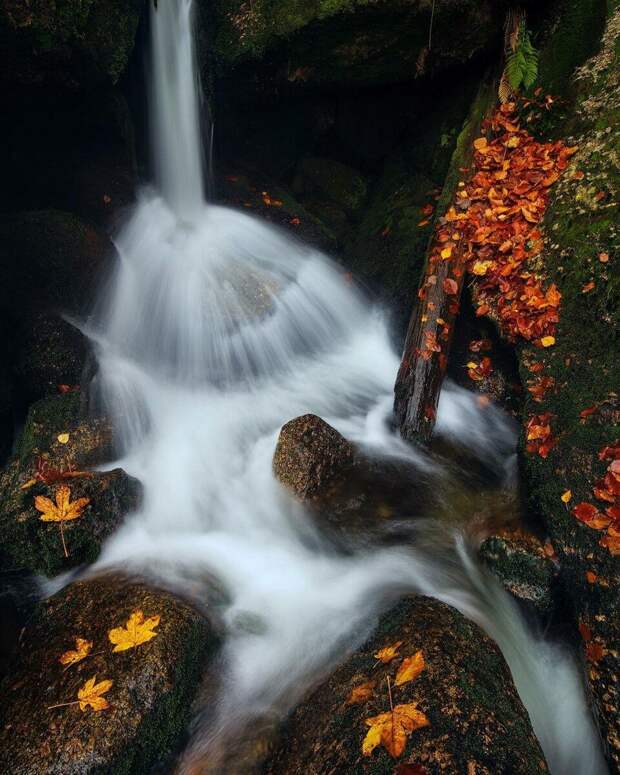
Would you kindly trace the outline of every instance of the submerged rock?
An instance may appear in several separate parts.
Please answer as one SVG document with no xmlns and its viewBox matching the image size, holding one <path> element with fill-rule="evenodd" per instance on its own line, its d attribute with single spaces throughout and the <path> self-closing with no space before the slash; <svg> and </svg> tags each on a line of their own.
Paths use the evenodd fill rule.
<svg viewBox="0 0 620 775">
<path fill-rule="evenodd" d="M 112 458 L 112 433 L 109 423 L 102 418 L 84 419 L 80 411 L 80 397 L 78 393 L 46 398 L 32 405 L 15 455 L 0 478 L 0 524 L 3 536 L 3 566 L 15 569 L 23 568 L 50 575 L 97 558 L 102 543 L 121 523 L 124 515 L 137 506 L 140 493 L 140 484 L 120 469 L 98 472 L 89 469 Z M 64 556 L 60 527 L 57 523 L 40 521 L 41 513 L 34 507 L 36 495 L 54 500 L 59 488 L 64 485 L 70 487 L 70 499 L 86 498 L 90 501 L 79 518 L 62 524 L 69 557 Z"/>
<path fill-rule="evenodd" d="M 11 674 L 1 687 L 0 770 L 25 775 L 73 775 L 96 772 L 138 774 L 150 771 L 150 766 L 161 761 L 178 743 L 188 722 L 191 703 L 196 694 L 210 656 L 219 642 L 209 622 L 192 607 L 178 598 L 138 581 L 108 576 L 72 584 L 44 602 L 38 614 L 28 624 L 22 636 Z M 113 654 L 108 630 L 125 626 L 131 613 L 138 610 L 148 617 L 159 617 L 156 636 L 132 649 Z M 79 689 L 95 675 L 97 683 L 108 679 L 113 682 L 104 696 L 110 708 L 97 712 L 89 708 L 82 711 L 76 704 L 55 708 L 49 706 L 76 701 Z M 67 668 L 58 661 L 64 652 L 75 649 L 75 637 L 92 642 L 91 655 Z"/>
<path fill-rule="evenodd" d="M 538 775 L 548 771 L 540 746 L 532 730 L 528 715 L 517 694 L 509 670 L 497 646 L 475 625 L 446 605 L 428 598 L 418 597 L 404 601 L 383 617 L 376 634 L 341 666 L 292 713 L 264 769 L 269 775 L 321 775 L 328 772 L 387 773 L 411 770 L 432 773 L 485 773 L 489 775 Z M 430 723 L 409 735 L 401 757 L 393 759 L 381 745 L 366 757 L 362 752 L 362 743 L 368 730 L 365 720 L 390 710 L 390 701 L 394 706 L 415 703 Z M 425 667 L 415 680 L 396 686 L 394 678 L 402 660 L 422 650 Z M 379 650 L 399 643 L 396 658 L 385 665 L 374 656 Z M 355 702 L 351 695 L 355 688 L 371 683 L 370 695 Z"/>
</svg>

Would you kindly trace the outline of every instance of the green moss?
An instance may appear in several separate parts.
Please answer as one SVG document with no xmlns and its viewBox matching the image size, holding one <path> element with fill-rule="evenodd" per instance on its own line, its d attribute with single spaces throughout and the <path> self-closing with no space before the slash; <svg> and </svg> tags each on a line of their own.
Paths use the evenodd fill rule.
<svg viewBox="0 0 620 775">
<path fill-rule="evenodd" d="M 307 2 L 300 0 L 256 0 L 250 4 L 237 0 L 232 3 L 220 0 L 215 12 L 217 58 L 225 68 L 253 60 L 278 61 L 286 65 L 288 82 L 355 83 L 377 84 L 411 79 L 453 63 L 465 62 L 487 45 L 500 31 L 501 15 L 493 13 L 489 4 L 463 0 L 445 6 L 438 4 L 434 14 L 432 48 L 428 50 L 431 6 L 414 0 L 392 3 L 373 0 L 338 0 Z"/>
<path fill-rule="evenodd" d="M 559 558 L 562 594 L 574 616 L 574 624 L 586 623 L 595 641 L 608 651 L 587 673 L 601 728 L 608 741 L 612 768 L 620 763 L 617 675 L 619 667 L 617 653 L 609 646 L 620 638 L 618 626 L 618 559 L 599 543 L 603 533 L 580 523 L 571 512 L 574 503 L 589 502 L 601 509 L 607 505 L 596 498 L 592 489 L 605 472 L 608 462 L 599 460 L 598 451 L 620 438 L 618 390 L 620 383 L 620 277 L 616 268 L 620 255 L 619 205 L 620 197 L 620 165 L 618 149 L 620 138 L 620 85 L 618 81 L 620 9 L 610 16 L 600 50 L 582 67 L 574 81 L 575 100 L 567 110 L 565 132 L 575 132 L 568 141 L 578 148 L 570 167 L 554 187 L 544 222 L 546 241 L 542 256 L 533 266 L 546 284 L 555 283 L 562 295 L 555 345 L 547 350 L 526 346 L 520 350 L 520 370 L 524 381 L 532 377 L 527 364 L 540 361 L 545 366 L 541 374 L 555 379 L 555 388 L 546 393 L 541 404 L 525 398 L 526 417 L 545 412 L 551 413 L 550 425 L 556 444 L 546 459 L 522 450 L 526 488 L 532 514 L 540 514 Z M 566 506 L 560 497 L 565 490 L 572 490 L 572 501 Z M 582 418 L 581 411 L 593 408 L 594 412 Z M 607 263 L 598 258 L 604 252 L 610 257 Z M 587 573 L 594 573 L 595 583 L 588 582 Z"/>
<path fill-rule="evenodd" d="M 582 64 L 596 49 L 604 28 L 606 8 L 605 0 L 557 0 L 553 13 L 553 21 L 542 35 L 539 69 L 539 76 L 536 86 L 542 88 L 544 93 L 565 96 L 571 92 L 573 87 L 572 77 L 576 68 Z"/>
</svg>

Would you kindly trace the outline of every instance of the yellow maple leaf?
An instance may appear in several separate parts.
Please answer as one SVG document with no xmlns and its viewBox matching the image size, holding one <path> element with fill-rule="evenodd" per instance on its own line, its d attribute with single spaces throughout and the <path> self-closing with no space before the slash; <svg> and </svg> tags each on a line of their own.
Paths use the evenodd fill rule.
<svg viewBox="0 0 620 775">
<path fill-rule="evenodd" d="M 572 498 L 572 494 L 571 490 L 567 490 L 560 496 L 561 500 L 565 503 L 568 503 L 571 499 Z"/>
<path fill-rule="evenodd" d="M 45 521 L 61 522 L 73 520 L 81 516 L 83 510 L 90 502 L 90 498 L 80 498 L 74 501 L 70 501 L 70 496 L 71 492 L 69 486 L 63 485 L 57 489 L 55 496 L 55 503 L 48 498 L 43 496 L 35 496 L 35 508 L 42 513 L 40 520 Z"/>
<path fill-rule="evenodd" d="M 59 659 L 60 663 L 67 666 L 67 667 L 80 661 L 86 657 L 90 652 L 92 648 L 92 642 L 79 637 L 75 638 L 76 649 L 67 651 L 62 654 Z"/>
<path fill-rule="evenodd" d="M 430 725 L 429 721 L 423 713 L 417 710 L 417 702 L 398 705 L 391 710 L 365 720 L 365 724 L 370 728 L 362 744 L 362 754 L 368 757 L 378 745 L 382 744 L 393 758 L 397 758 L 403 753 L 408 736 L 418 729 Z"/>
<path fill-rule="evenodd" d="M 375 658 L 385 664 L 386 664 L 393 660 L 397 655 L 399 649 L 402 644 L 402 641 L 399 641 L 394 644 L 381 649 L 373 655 Z"/>
<path fill-rule="evenodd" d="M 107 692 L 111 687 L 113 683 L 111 680 L 104 680 L 96 684 L 96 675 L 86 681 L 78 693 L 78 702 L 81 710 L 84 712 L 89 705 L 95 711 L 100 711 L 108 708 L 109 704 L 107 700 L 101 696 Z"/>
<path fill-rule="evenodd" d="M 548 336 L 542 337 L 540 341 L 543 347 L 549 347 L 555 344 L 555 337 L 550 335 Z"/>
<path fill-rule="evenodd" d="M 425 663 L 422 650 L 420 650 L 411 656 L 404 658 L 397 671 L 395 679 L 395 685 L 400 686 L 413 680 L 425 669 Z"/>
<path fill-rule="evenodd" d="M 375 685 L 374 681 L 371 681 L 352 688 L 351 692 L 345 704 L 350 705 L 364 702 L 372 697 Z"/>
<path fill-rule="evenodd" d="M 115 644 L 113 653 L 124 651 L 135 647 L 150 640 L 159 634 L 153 631 L 160 621 L 160 616 L 158 615 L 145 619 L 142 610 L 137 610 L 132 612 L 127 622 L 125 627 L 114 628 L 109 631 L 108 636 L 111 643 Z"/>
<path fill-rule="evenodd" d="M 65 541 L 63 526 L 64 522 L 76 519 L 81 516 L 83 510 L 90 502 L 90 498 L 80 498 L 72 502 L 70 500 L 71 489 L 67 486 L 63 485 L 57 489 L 55 497 L 55 503 L 45 496 L 36 496 L 34 503 L 36 509 L 42 513 L 40 519 L 41 521 L 52 522 L 58 522 L 60 525 L 61 536 L 65 557 L 69 557 Z"/>
</svg>

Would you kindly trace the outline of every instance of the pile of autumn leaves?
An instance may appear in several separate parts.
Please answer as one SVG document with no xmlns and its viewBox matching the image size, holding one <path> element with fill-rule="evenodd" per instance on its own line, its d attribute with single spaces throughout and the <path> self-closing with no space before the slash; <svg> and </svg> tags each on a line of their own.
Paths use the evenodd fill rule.
<svg viewBox="0 0 620 775">
<path fill-rule="evenodd" d="M 112 653 L 127 651 L 147 642 L 159 634 L 153 630 L 160 624 L 160 615 L 146 618 L 141 610 L 136 610 L 131 613 L 124 627 L 112 628 L 108 633 L 108 639 L 114 646 Z M 77 700 L 51 705 L 48 709 L 78 705 L 81 711 L 85 711 L 89 707 L 96 711 L 104 710 L 111 706 L 103 695 L 107 693 L 114 683 L 108 679 L 96 683 L 96 675 L 87 680 L 78 691 Z M 59 661 L 66 669 L 90 656 L 95 656 L 91 653 L 93 645 L 92 641 L 79 637 L 75 637 L 75 649 L 66 651 L 60 656 Z"/>
<path fill-rule="evenodd" d="M 449 209 L 445 217 L 446 224 L 456 225 L 459 243 L 468 271 L 476 277 L 475 292 L 478 316 L 490 315 L 497 320 L 505 336 L 513 341 L 520 337 L 539 346 L 548 347 L 553 345 L 561 295 L 554 284 L 544 289 L 540 277 L 526 266 L 527 261 L 540 253 L 542 246 L 542 233 L 538 226 L 547 208 L 550 188 L 566 167 L 577 148 L 565 146 L 563 142 L 541 143 L 520 128 L 515 118 L 515 103 L 507 103 L 498 109 L 488 123 L 488 129 L 493 135 L 491 142 L 484 136 L 475 140 L 474 175 L 467 184 L 459 184 L 456 205 Z M 443 240 L 440 231 L 438 250 L 457 247 L 453 240 Z"/>
</svg>

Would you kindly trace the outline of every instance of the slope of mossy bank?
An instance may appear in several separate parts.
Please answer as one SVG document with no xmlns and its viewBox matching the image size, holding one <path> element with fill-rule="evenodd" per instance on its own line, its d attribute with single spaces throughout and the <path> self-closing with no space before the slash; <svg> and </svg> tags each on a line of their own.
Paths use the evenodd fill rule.
<svg viewBox="0 0 620 775">
<path fill-rule="evenodd" d="M 607 24 L 600 50 L 572 75 L 574 98 L 566 117 L 567 144 L 579 146 L 570 166 L 553 190 L 545 219 L 545 248 L 534 266 L 547 283 L 555 283 L 562 295 L 555 345 L 546 350 L 524 346 L 519 353 L 521 375 L 524 382 L 533 377 L 529 367 L 534 363 L 545 364 L 539 376 L 551 376 L 556 383 L 538 404 L 527 394 L 524 420 L 548 412 L 555 445 L 546 459 L 523 450 L 522 465 L 530 508 L 542 518 L 560 562 L 559 583 L 564 597 L 573 607 L 576 638 L 579 627 L 586 671 L 612 771 L 620 770 L 620 704 L 618 643 L 620 639 L 620 555 L 600 543 L 606 530 L 596 530 L 580 522 L 572 513 L 575 503 L 588 502 L 603 510 L 610 504 L 597 499 L 592 490 L 610 463 L 599 459 L 600 450 L 620 438 L 620 324 L 620 223 L 620 8 L 608 12 Z M 572 498 L 565 504 L 560 496 L 570 490 Z"/>
</svg>

